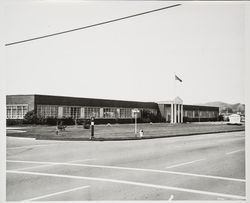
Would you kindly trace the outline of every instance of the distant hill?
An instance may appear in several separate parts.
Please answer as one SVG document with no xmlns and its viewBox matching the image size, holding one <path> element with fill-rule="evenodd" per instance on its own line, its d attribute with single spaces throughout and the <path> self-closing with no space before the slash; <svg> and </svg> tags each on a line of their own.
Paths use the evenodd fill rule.
<svg viewBox="0 0 250 203">
<path fill-rule="evenodd" d="M 220 113 L 233 113 L 242 112 L 240 113 L 245 114 L 245 104 L 238 103 L 234 104 L 230 104 L 218 101 L 214 101 L 216 102 L 209 102 L 201 104 L 198 105 L 213 106 L 219 107 Z"/>
</svg>

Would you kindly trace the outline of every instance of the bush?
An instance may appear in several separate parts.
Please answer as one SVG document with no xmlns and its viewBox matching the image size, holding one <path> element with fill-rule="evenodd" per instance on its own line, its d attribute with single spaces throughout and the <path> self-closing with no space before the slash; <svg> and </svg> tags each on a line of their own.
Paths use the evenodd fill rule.
<svg viewBox="0 0 250 203">
<path fill-rule="evenodd" d="M 184 116 L 183 119 L 183 123 L 185 123 L 190 122 L 189 118 Z"/>
<path fill-rule="evenodd" d="M 141 113 L 141 119 L 140 117 L 139 122 L 145 123 L 152 122 L 161 122 L 162 120 L 160 113 L 158 112 L 156 115 L 148 110 L 142 110 Z"/>
<path fill-rule="evenodd" d="M 22 125 L 23 124 L 23 120 L 21 119 L 6 119 L 6 124 L 7 126 L 18 125 Z"/>
<path fill-rule="evenodd" d="M 36 124 L 37 118 L 34 110 L 30 110 L 32 111 L 28 111 L 25 115 L 24 118 L 23 123 L 30 124 Z"/>
<path fill-rule="evenodd" d="M 71 117 L 65 117 L 61 119 L 58 119 L 58 122 L 62 122 L 63 125 L 75 125 L 75 119 L 74 119 Z"/>
<path fill-rule="evenodd" d="M 218 121 L 224 121 L 224 117 L 221 113 L 218 117 Z"/>
<path fill-rule="evenodd" d="M 57 125 L 58 121 L 58 119 L 53 117 L 47 117 L 45 120 L 45 124 L 50 125 Z"/>
</svg>

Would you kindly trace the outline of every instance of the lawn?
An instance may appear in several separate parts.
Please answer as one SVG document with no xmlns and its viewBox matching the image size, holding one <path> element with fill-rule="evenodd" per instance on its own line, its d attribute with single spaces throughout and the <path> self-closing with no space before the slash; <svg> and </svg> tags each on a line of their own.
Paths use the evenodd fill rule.
<svg viewBox="0 0 250 203">
<path fill-rule="evenodd" d="M 137 128 L 138 130 L 143 129 L 144 133 L 143 138 L 151 138 L 166 137 L 186 135 L 213 133 L 224 132 L 241 131 L 245 131 L 245 125 L 238 126 L 236 125 L 228 125 L 221 123 L 215 123 L 194 123 L 178 124 L 158 123 L 148 124 L 150 123 L 138 124 Z M 35 126 L 28 126 L 10 130 L 7 129 L 7 136 L 26 137 L 31 137 L 39 139 L 52 139 L 75 140 L 88 140 L 91 132 L 90 129 L 84 129 L 83 126 L 67 126 L 65 131 L 60 131 L 58 135 L 56 135 L 56 126 L 42 126 L 39 125 Z M 114 124 L 110 126 L 104 125 L 95 125 L 94 131 L 95 133 L 95 138 L 98 140 L 135 139 L 136 137 L 134 131 L 134 124 Z"/>
</svg>

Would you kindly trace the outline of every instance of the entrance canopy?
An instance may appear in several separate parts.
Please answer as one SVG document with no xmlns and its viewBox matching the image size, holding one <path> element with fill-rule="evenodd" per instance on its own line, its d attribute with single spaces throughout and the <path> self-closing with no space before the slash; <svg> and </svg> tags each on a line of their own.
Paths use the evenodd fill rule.
<svg viewBox="0 0 250 203">
<path fill-rule="evenodd" d="M 183 121 L 183 100 L 179 97 L 177 97 L 172 100 L 166 101 L 158 102 L 159 110 L 160 108 L 161 113 L 166 120 L 166 122 L 175 123 L 182 123 Z"/>
</svg>

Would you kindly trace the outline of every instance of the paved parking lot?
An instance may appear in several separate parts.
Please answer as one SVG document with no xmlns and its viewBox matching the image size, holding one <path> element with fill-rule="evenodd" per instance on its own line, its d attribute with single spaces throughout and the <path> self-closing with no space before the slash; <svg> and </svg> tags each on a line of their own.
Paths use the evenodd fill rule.
<svg viewBox="0 0 250 203">
<path fill-rule="evenodd" d="M 6 188 L 8 201 L 32 200 L 46 201 L 55 200 L 63 201 L 84 200 L 206 200 L 240 200 L 245 199 L 245 131 L 237 132 L 201 135 L 182 137 L 164 138 L 149 140 L 111 141 L 100 142 L 96 141 L 51 141 L 37 140 L 30 138 L 23 138 L 7 137 L 7 181 Z"/>
</svg>

